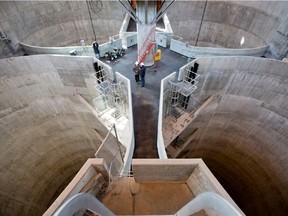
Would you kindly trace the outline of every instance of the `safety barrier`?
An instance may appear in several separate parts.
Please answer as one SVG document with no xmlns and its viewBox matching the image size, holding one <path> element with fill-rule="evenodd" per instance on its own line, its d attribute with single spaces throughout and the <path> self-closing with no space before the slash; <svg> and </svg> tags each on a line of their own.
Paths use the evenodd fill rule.
<svg viewBox="0 0 288 216">
<path fill-rule="evenodd" d="M 156 43 L 161 46 L 165 48 L 168 46 L 169 42 L 169 37 L 168 35 L 170 34 L 164 33 L 156 32 L 155 39 L 156 39 Z"/>
<path fill-rule="evenodd" d="M 194 58 L 206 56 L 256 56 L 260 57 L 265 55 L 264 54 L 269 46 L 265 46 L 256 48 L 234 49 L 226 48 L 201 47 L 196 47 L 184 42 L 182 38 L 179 37 L 177 38 L 174 36 L 171 40 L 170 50 L 191 58 Z"/>
<path fill-rule="evenodd" d="M 207 209 L 213 209 L 219 213 L 223 216 L 244 216 L 238 210 L 225 199 L 219 195 L 215 193 L 211 192 L 205 192 L 200 194 L 179 210 L 174 216 L 185 216 L 194 214 L 201 210 Z M 54 214 L 54 216 L 69 216 L 82 209 L 88 209 L 100 215 L 110 216 L 114 216 L 115 214 L 96 198 L 86 193 L 80 193 L 75 195 L 66 201 Z"/>
<path fill-rule="evenodd" d="M 164 104 L 165 98 L 165 92 L 167 91 L 169 83 L 170 80 L 174 80 L 176 77 L 176 72 L 173 72 L 173 73 L 161 80 L 160 97 L 159 105 L 158 122 L 157 142 L 157 146 L 159 158 L 162 159 L 167 159 L 167 153 L 166 155 L 165 145 L 163 137 L 162 122 L 166 112 Z"/>
<path fill-rule="evenodd" d="M 130 80 L 121 74 L 117 72 L 116 71 L 116 76 L 120 77 L 127 82 L 127 86 L 128 104 L 128 118 L 130 130 L 129 129 L 130 134 L 128 136 L 126 144 L 126 152 L 124 158 L 124 166 L 122 171 L 122 175 L 125 175 L 125 173 L 129 173 L 132 161 L 132 158 L 135 146 L 134 132 L 134 128 L 133 121 L 134 123 L 133 117 L 132 98 L 132 94 Z"/>
<path fill-rule="evenodd" d="M 242 214 L 232 205 L 225 199 L 219 195 L 215 193 L 211 192 L 205 192 L 201 194 L 200 194 L 179 210 L 175 215 L 176 216 L 181 216 L 192 215 L 197 212 L 201 210 L 209 208 L 214 210 L 218 213 L 223 216 L 240 216 L 244 215 Z"/>
<path fill-rule="evenodd" d="M 70 51 L 74 51 L 74 55 L 83 56 L 83 55 L 88 56 L 95 56 L 92 46 L 92 45 L 79 46 L 59 47 L 47 47 L 35 46 L 22 43 L 19 43 L 22 48 L 26 54 L 32 55 L 35 54 L 53 54 L 66 55 L 70 55 Z M 110 41 L 99 45 L 99 47 L 100 57 L 104 57 L 106 52 L 115 49 L 121 49 L 122 47 L 122 42 L 121 38 L 117 35 L 110 37 Z"/>
<path fill-rule="evenodd" d="M 137 44 L 137 32 L 123 32 L 122 35 L 122 43 L 124 48 L 128 48 Z"/>
<path fill-rule="evenodd" d="M 109 167 L 109 180 L 111 179 L 112 180 L 117 179 L 122 169 L 124 161 L 123 159 L 124 155 L 124 153 L 126 150 L 125 148 L 119 141 L 116 128 L 115 125 L 112 126 L 102 143 L 95 154 L 96 159 L 97 158 L 103 158 Z"/>
<path fill-rule="evenodd" d="M 102 203 L 96 198 L 86 193 L 80 193 L 75 195 L 66 201 L 53 215 L 56 216 L 70 216 L 82 209 L 88 209 L 100 215 L 111 216 L 115 216 L 115 214 L 111 211 Z"/>
<path fill-rule="evenodd" d="M 126 150 L 124 158 L 124 165 L 121 172 L 121 175 L 125 175 L 130 169 L 135 143 L 134 134 L 133 115 L 132 100 L 132 96 L 130 80 L 118 72 L 115 72 L 115 78 L 116 82 L 114 83 L 119 83 L 119 82 L 123 83 L 122 87 L 122 98 L 120 98 L 124 103 L 125 101 L 124 107 L 125 105 L 125 112 L 123 112 L 123 116 L 116 121 L 114 121 L 114 118 L 109 117 L 105 115 L 100 116 L 99 119 L 108 129 L 110 129 L 109 125 L 114 124 L 115 124 L 117 131 L 119 140 L 126 148 Z"/>
</svg>

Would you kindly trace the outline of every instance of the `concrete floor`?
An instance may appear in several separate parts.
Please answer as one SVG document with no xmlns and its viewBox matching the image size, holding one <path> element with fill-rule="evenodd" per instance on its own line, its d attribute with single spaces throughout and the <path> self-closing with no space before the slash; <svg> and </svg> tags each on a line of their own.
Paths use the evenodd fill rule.
<svg viewBox="0 0 288 216">
<path fill-rule="evenodd" d="M 104 59 L 100 59 L 112 67 L 114 71 L 119 72 L 129 78 L 131 82 L 133 113 L 135 137 L 135 148 L 133 158 L 158 158 L 157 147 L 157 132 L 158 114 L 160 91 L 160 84 L 162 79 L 176 70 L 178 73 L 180 67 L 187 63 L 187 59 L 188 58 L 171 51 L 168 47 L 167 49 L 160 47 L 159 48 L 162 52 L 162 59 L 156 63 L 156 66 L 147 67 L 145 79 L 145 87 L 142 88 L 141 85 L 137 85 L 134 78 L 134 74 L 132 70 L 137 57 L 137 46 L 128 49 L 123 57 L 114 62 L 109 62 Z"/>
<path fill-rule="evenodd" d="M 264 59 L 258 58 L 252 59 L 238 58 L 238 65 L 234 65 L 235 60 L 232 58 L 227 60 L 223 58 L 224 63 L 220 65 L 220 57 L 212 64 L 209 60 L 210 68 L 205 71 L 205 76 L 199 85 L 202 86 L 202 91 L 209 96 L 219 94 L 220 84 L 226 85 L 228 75 L 236 67 L 240 71 L 227 90 L 232 96 L 222 97 L 220 105 L 215 106 L 219 112 L 211 113 L 204 112 L 181 136 L 186 140 L 191 137 L 191 133 L 197 129 L 197 136 L 186 148 L 182 150 L 178 157 L 183 158 L 202 158 L 214 175 L 243 211 L 248 215 L 286 215 L 287 209 L 287 199 L 285 195 L 287 186 L 286 175 L 287 175 L 285 163 L 278 159 L 280 154 L 285 159 L 287 154 L 281 154 L 278 150 L 286 151 L 287 142 L 274 138 L 270 131 L 265 133 L 265 128 L 258 128 L 258 123 L 275 129 L 275 123 L 268 125 L 270 116 L 265 112 L 282 113 L 283 119 L 288 113 L 280 108 L 284 106 L 285 100 L 274 101 L 271 92 L 275 91 L 275 95 L 281 96 L 280 92 L 284 92 L 286 88 L 280 84 L 274 86 L 270 80 L 270 89 L 266 93 L 262 88 L 266 82 L 262 80 L 259 84 L 261 91 L 251 87 L 257 84 L 250 84 L 249 93 L 247 93 L 247 81 L 260 82 L 260 77 L 264 77 L 277 80 L 281 77 L 286 78 L 284 74 L 272 74 L 260 69 L 267 67 L 269 63 Z M 136 142 L 134 158 L 157 158 L 156 142 L 160 80 L 174 71 L 178 71 L 180 67 L 187 63 L 187 58 L 172 52 L 168 49 L 162 49 L 163 57 L 157 65 L 157 73 L 151 68 L 147 68 L 146 85 L 143 89 L 135 83 L 132 67 L 136 59 L 136 47 L 128 50 L 126 56 L 118 62 L 110 64 L 114 70 L 120 72 L 131 80 L 133 110 Z M 272 108 L 268 107 L 262 110 L 261 106 L 253 104 L 252 99 L 262 100 L 264 104 L 273 104 Z M 247 79 L 241 81 L 236 78 L 242 74 Z M 273 164 L 282 165 L 282 169 L 272 168 Z M 276 65 L 280 66 L 280 62 L 270 62 Z M 229 71 L 227 68 L 230 64 L 234 64 Z M 255 73 L 248 73 L 246 67 Z M 278 147 L 272 149 L 270 143 Z M 208 127 L 202 124 L 209 121 Z M 244 102 L 243 94 L 248 101 Z M 204 60 L 199 65 L 205 65 Z M 230 117 L 236 121 L 229 121 Z M 231 110 L 232 106 L 237 111 Z M 249 128 L 246 133 L 244 128 Z M 245 123 L 247 117 L 247 121 L 252 124 Z M 262 144 L 260 149 L 258 142 Z M 258 120 L 260 115 L 262 120 Z"/>
<path fill-rule="evenodd" d="M 173 183 L 139 183 L 135 182 L 133 177 L 120 179 L 112 183 L 112 189 L 102 201 L 111 211 L 118 215 L 172 215 L 174 214 L 195 197 L 187 185 L 188 184 L 182 183 L 177 184 Z M 203 211 L 196 215 L 206 215 Z"/>
</svg>

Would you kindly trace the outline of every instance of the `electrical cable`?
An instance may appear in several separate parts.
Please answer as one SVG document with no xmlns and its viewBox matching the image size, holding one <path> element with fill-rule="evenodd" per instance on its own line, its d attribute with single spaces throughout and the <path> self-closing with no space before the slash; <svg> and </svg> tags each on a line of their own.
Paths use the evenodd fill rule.
<svg viewBox="0 0 288 216">
<path fill-rule="evenodd" d="M 198 41 L 200 34 L 200 33 L 202 26 L 203 21 L 206 8 L 207 4 L 207 0 L 206 0 L 203 11 L 200 25 L 196 40 L 195 46 L 197 46 Z"/>
<path fill-rule="evenodd" d="M 90 19 L 93 32 L 96 43 L 97 41 L 97 40 L 95 32 L 93 23 L 91 15 L 90 8 L 88 2 L 88 0 L 86 0 L 86 2 L 89 14 Z"/>
</svg>

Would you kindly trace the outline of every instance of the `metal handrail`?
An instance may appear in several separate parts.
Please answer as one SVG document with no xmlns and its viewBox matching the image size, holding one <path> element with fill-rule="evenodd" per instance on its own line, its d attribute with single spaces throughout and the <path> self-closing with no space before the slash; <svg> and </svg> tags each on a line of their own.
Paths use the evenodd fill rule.
<svg viewBox="0 0 288 216">
<path fill-rule="evenodd" d="M 101 215 L 110 216 L 115 216 L 115 214 L 102 203 L 95 197 L 91 196 L 90 194 L 84 193 L 80 193 L 75 195 L 69 199 L 63 204 L 61 206 L 53 215 L 54 216 L 68 216 L 73 215 L 73 214 L 81 209 L 89 209 Z"/>
<path fill-rule="evenodd" d="M 226 216 L 242 216 L 245 214 L 240 213 L 236 208 L 225 199 L 219 195 L 213 192 L 205 192 L 200 194 L 179 210 L 175 215 L 176 216 L 182 216 L 191 215 L 197 212 L 206 208 L 214 209 L 215 210 L 221 214 L 219 215 Z"/>
</svg>

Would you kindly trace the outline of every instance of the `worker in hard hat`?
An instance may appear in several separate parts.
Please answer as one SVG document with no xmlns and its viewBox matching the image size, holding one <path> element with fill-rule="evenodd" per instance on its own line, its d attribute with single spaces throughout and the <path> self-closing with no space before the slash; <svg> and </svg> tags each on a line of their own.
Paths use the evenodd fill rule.
<svg viewBox="0 0 288 216">
<path fill-rule="evenodd" d="M 135 75 L 135 80 L 137 84 L 140 84 L 139 73 L 140 75 L 140 67 L 138 61 L 136 61 L 134 67 L 133 66 L 133 71 Z"/>
</svg>

